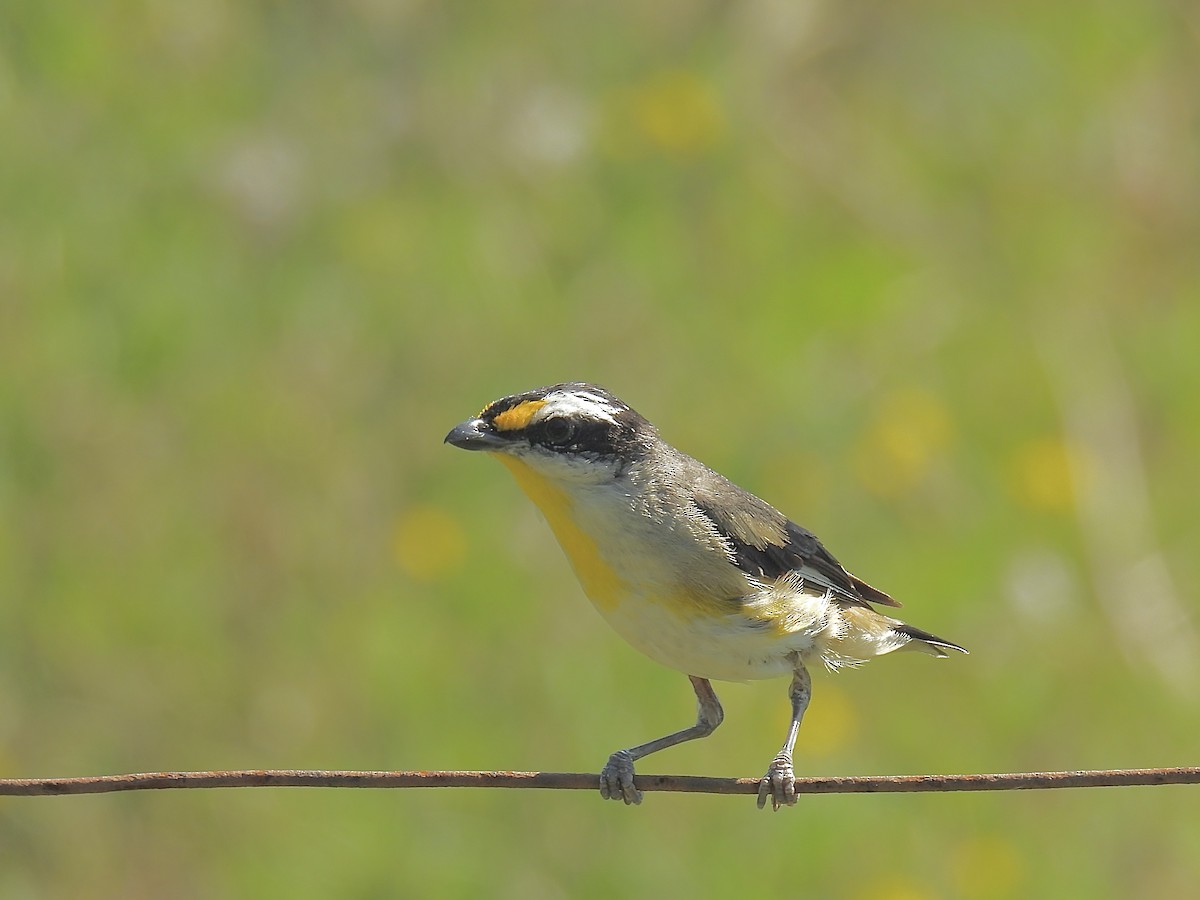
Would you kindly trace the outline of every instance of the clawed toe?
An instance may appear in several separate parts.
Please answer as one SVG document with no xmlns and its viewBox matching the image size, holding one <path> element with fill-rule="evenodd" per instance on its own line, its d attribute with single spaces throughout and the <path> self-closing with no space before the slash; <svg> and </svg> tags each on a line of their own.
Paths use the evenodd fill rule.
<svg viewBox="0 0 1200 900">
<path fill-rule="evenodd" d="M 797 800 L 793 767 L 791 757 L 781 754 L 772 761 L 766 773 L 759 783 L 757 806 L 761 809 L 765 807 L 769 797 L 773 810 L 777 811 L 783 805 L 794 806 Z"/>
<path fill-rule="evenodd" d="M 612 754 L 600 774 L 600 794 L 605 799 L 622 800 L 627 805 L 641 804 L 644 794 L 634 786 L 634 766 L 632 757 L 628 751 L 622 750 Z"/>
</svg>

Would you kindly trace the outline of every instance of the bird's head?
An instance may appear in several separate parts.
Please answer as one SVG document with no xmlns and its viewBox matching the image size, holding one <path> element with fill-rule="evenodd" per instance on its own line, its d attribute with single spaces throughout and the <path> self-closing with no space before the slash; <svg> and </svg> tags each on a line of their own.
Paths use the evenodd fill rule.
<svg viewBox="0 0 1200 900">
<path fill-rule="evenodd" d="M 500 455 L 503 461 L 518 460 L 548 479 L 579 483 L 599 483 L 617 478 L 643 457 L 655 435 L 653 426 L 629 406 L 603 388 L 584 382 L 556 384 L 497 399 L 484 408 L 479 415 L 458 425 L 446 437 L 444 441 L 462 449 L 486 451 Z"/>
</svg>

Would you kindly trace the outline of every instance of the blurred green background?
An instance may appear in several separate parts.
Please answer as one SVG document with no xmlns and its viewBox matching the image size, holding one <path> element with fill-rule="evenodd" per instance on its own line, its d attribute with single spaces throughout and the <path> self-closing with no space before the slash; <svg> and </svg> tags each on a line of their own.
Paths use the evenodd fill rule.
<svg viewBox="0 0 1200 900">
<path fill-rule="evenodd" d="M 852 570 L 904 600 L 909 621 L 971 647 L 972 656 L 940 662 L 907 654 L 817 682 L 795 759 L 800 774 L 920 773 L 1197 764 L 1199 658 L 1194 587 L 1200 579 L 1200 14 L 1194 4 L 1161 2 L 867 4 L 779 0 L 715 3 L 158 2 L 14 3 L 0 10 L 0 775 L 15 777 L 248 767 L 598 770 L 609 752 L 691 722 L 688 681 L 641 658 L 607 630 L 583 597 L 548 530 L 498 465 L 442 446 L 445 431 L 497 396 L 564 379 L 600 381 L 656 422 L 666 437 L 811 526 Z M 982 795 L 820 796 L 773 816 L 746 798 L 652 795 L 636 810 L 572 792 L 219 791 L 0 801 L 0 896 L 18 898 L 807 896 L 864 899 L 1186 896 L 1200 877 L 1200 796 L 1187 787 Z M 780 743 L 787 717 L 786 680 L 719 687 L 727 722 L 711 739 L 647 759 L 643 771 L 759 776 Z"/>
</svg>

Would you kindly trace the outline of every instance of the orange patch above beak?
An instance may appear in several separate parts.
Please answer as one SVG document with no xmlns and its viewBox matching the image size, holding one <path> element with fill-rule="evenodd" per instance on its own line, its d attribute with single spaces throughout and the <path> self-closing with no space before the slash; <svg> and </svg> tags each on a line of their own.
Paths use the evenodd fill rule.
<svg viewBox="0 0 1200 900">
<path fill-rule="evenodd" d="M 499 431 L 512 431 L 521 429 L 527 426 L 536 412 L 547 403 L 543 400 L 528 400 L 496 416 L 492 422 L 493 427 Z"/>
</svg>

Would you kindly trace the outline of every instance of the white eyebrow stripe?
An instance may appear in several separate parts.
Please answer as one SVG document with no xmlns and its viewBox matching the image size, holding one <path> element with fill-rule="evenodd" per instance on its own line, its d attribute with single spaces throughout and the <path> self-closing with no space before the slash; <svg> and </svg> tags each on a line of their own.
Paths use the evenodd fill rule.
<svg viewBox="0 0 1200 900">
<path fill-rule="evenodd" d="M 533 417 L 536 422 L 555 415 L 570 417 L 577 416 L 601 420 L 611 423 L 616 423 L 615 413 L 621 411 L 602 396 L 583 391 L 560 391 L 546 395 L 546 405 L 537 411 Z"/>
</svg>

